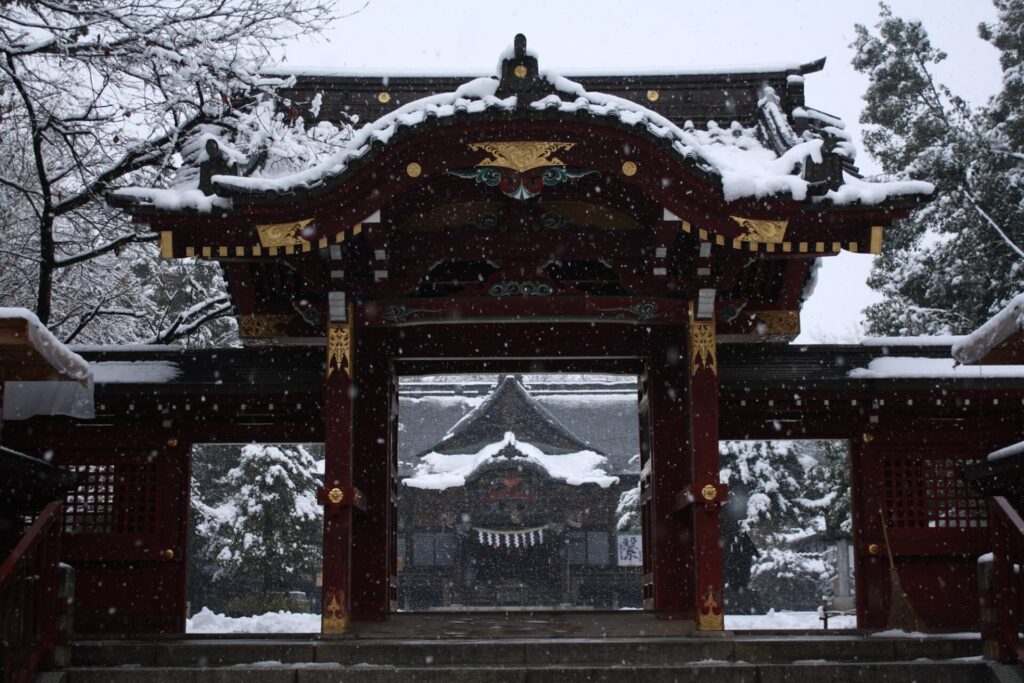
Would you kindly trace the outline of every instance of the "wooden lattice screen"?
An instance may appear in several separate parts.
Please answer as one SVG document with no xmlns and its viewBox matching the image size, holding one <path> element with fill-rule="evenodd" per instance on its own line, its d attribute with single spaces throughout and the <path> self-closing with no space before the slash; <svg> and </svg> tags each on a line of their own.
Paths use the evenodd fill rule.
<svg viewBox="0 0 1024 683">
<path fill-rule="evenodd" d="M 67 469 L 77 473 L 78 483 L 75 489 L 67 496 L 64 521 L 64 532 L 71 534 L 154 534 L 158 532 L 158 480 L 156 464 L 129 460 L 124 462 L 100 464 L 83 464 L 69 465 Z"/>
<path fill-rule="evenodd" d="M 61 451 L 54 462 L 78 475 L 75 489 L 66 496 L 62 559 L 76 569 L 75 631 L 79 633 L 181 633 L 184 626 L 185 602 L 185 557 L 189 468 L 187 454 L 179 448 L 149 449 L 116 447 L 108 450 Z"/>
<path fill-rule="evenodd" d="M 883 461 L 883 489 L 885 506 L 888 512 L 888 521 L 892 528 L 907 529 L 955 529 L 987 527 L 987 511 L 984 499 L 969 487 L 960 477 L 961 467 L 977 459 L 916 455 L 889 457 Z"/>
</svg>

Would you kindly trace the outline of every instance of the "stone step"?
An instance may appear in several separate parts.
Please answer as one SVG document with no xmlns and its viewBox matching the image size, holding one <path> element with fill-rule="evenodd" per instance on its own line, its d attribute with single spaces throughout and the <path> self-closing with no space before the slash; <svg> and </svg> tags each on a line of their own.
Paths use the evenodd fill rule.
<svg viewBox="0 0 1024 683">
<path fill-rule="evenodd" d="M 347 683 L 501 683 L 506 681 L 520 683 L 630 683 L 637 680 L 646 683 L 806 683 L 922 683 L 998 683 L 998 679 L 987 664 L 979 661 L 857 662 L 818 662 L 771 664 L 704 662 L 671 666 L 647 665 L 610 666 L 555 666 L 545 663 L 515 666 L 346 666 L 335 664 L 302 664 L 201 668 L 143 667 L 73 667 L 64 672 L 64 683 L 332 683 L 340 681 Z"/>
<path fill-rule="evenodd" d="M 476 665 L 509 666 L 535 665 L 674 666 L 706 661 L 772 664 L 808 661 L 853 662 L 904 662 L 922 659 L 949 660 L 979 656 L 981 645 L 978 639 L 938 638 L 896 638 L 850 635 L 809 636 L 803 637 L 723 635 L 716 637 L 666 638 L 579 638 L 436 641 L 432 640 L 325 640 L 266 638 L 234 638 L 134 641 L 76 641 L 72 648 L 72 665 L 79 667 L 224 667 L 271 661 L 285 663 L 314 663 L 326 665 L 384 665 L 410 667 L 431 667 Z"/>
</svg>

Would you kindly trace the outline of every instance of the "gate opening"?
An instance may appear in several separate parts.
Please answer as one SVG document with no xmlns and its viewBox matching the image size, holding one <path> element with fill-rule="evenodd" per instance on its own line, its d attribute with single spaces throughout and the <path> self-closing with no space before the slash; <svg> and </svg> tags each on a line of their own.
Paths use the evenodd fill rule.
<svg viewBox="0 0 1024 683">
<path fill-rule="evenodd" d="M 723 578 L 727 628 L 754 629 L 812 629 L 825 627 L 821 617 L 828 612 L 828 629 L 856 627 L 853 578 L 850 461 L 848 442 L 844 440 L 804 441 L 720 441 L 721 481 L 729 486 L 729 500 L 722 510 Z"/>
<path fill-rule="evenodd" d="M 319 633 L 321 600 L 318 576 L 322 565 L 323 509 L 316 501 L 316 490 L 322 484 L 323 444 L 260 444 L 197 444 L 193 446 L 189 515 L 189 542 L 187 556 L 187 631 L 194 633 L 241 632 L 286 632 Z"/>
<path fill-rule="evenodd" d="M 637 382 L 635 376 L 547 374 L 541 375 L 439 375 L 400 378 L 399 387 L 398 469 L 398 606 L 400 611 L 451 610 L 621 609 L 641 607 L 642 540 L 639 521 Z"/>
</svg>

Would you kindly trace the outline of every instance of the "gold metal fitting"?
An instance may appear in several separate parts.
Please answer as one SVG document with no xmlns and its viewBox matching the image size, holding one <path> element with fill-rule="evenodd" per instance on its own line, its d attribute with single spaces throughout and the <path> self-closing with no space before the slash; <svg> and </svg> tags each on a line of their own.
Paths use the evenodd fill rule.
<svg viewBox="0 0 1024 683">
<path fill-rule="evenodd" d="M 717 495 L 717 491 L 716 487 L 710 484 L 706 484 L 701 490 L 701 494 L 704 499 L 708 501 L 713 501 Z"/>
<path fill-rule="evenodd" d="M 176 447 L 178 444 L 178 440 L 175 438 L 171 438 L 167 439 L 166 443 L 168 447 Z"/>
<path fill-rule="evenodd" d="M 377 96 L 378 101 L 383 104 L 387 104 L 391 100 L 391 96 L 389 92 L 385 91 L 380 91 Z"/>
<path fill-rule="evenodd" d="M 638 170 L 638 166 L 635 162 L 631 161 L 626 161 L 622 164 L 621 171 L 625 176 L 630 177 L 636 175 Z"/>
<path fill-rule="evenodd" d="M 651 102 L 655 102 L 659 100 L 660 94 L 658 90 L 654 89 L 647 90 L 646 96 L 647 100 Z"/>
<path fill-rule="evenodd" d="M 527 68 L 523 65 L 519 65 L 514 68 L 513 72 L 516 77 L 522 79 L 526 77 L 528 72 Z"/>
<path fill-rule="evenodd" d="M 412 162 L 407 165 L 406 172 L 409 177 L 415 178 L 419 177 L 422 173 L 422 169 L 421 165 L 415 162 Z"/>
<path fill-rule="evenodd" d="M 339 488 L 335 487 L 330 490 L 328 494 L 328 498 L 332 504 L 339 504 L 344 498 L 344 494 Z"/>
<path fill-rule="evenodd" d="M 874 441 L 875 437 L 873 434 L 869 433 L 864 433 L 862 438 L 864 443 L 870 443 Z"/>
<path fill-rule="evenodd" d="M 868 546 L 868 550 L 869 554 L 874 555 L 878 555 L 881 551 L 881 547 L 877 543 L 873 543 Z"/>
<path fill-rule="evenodd" d="M 170 560 L 174 559 L 175 554 L 173 549 L 168 548 L 161 552 L 161 558 L 165 560 Z"/>
</svg>

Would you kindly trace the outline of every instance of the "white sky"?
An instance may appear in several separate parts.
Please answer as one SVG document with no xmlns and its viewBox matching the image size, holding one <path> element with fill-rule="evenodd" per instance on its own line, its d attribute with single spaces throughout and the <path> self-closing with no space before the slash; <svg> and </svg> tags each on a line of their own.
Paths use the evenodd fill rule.
<svg viewBox="0 0 1024 683">
<path fill-rule="evenodd" d="M 371 0 L 365 9 L 336 23 L 320 40 L 300 40 L 281 48 L 288 64 L 343 70 L 480 72 L 493 70 L 502 51 L 519 31 L 526 35 L 542 66 L 567 75 L 592 71 L 697 70 L 711 68 L 803 63 L 827 56 L 825 71 L 806 78 L 807 104 L 841 117 L 860 139 L 858 121 L 867 80 L 850 67 L 855 23 L 876 24 L 878 3 L 866 0 L 720 0 L 716 2 L 688 0 L 521 0 L 511 3 L 471 0 Z M 1000 78 L 997 51 L 977 37 L 977 23 L 996 19 L 990 0 L 889 0 L 896 15 L 923 20 L 933 43 L 951 55 L 937 71 L 940 79 L 972 103 L 981 103 L 998 90 Z M 825 260 L 814 296 L 803 308 L 801 341 L 852 341 L 860 334 L 861 309 L 879 297 L 864 285 L 873 257 L 845 253 Z M 365 0 L 341 0 L 341 13 L 357 10 Z M 862 151 L 857 163 L 868 173 L 876 168 Z"/>
</svg>

